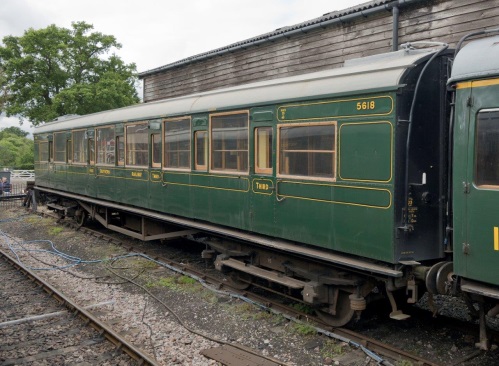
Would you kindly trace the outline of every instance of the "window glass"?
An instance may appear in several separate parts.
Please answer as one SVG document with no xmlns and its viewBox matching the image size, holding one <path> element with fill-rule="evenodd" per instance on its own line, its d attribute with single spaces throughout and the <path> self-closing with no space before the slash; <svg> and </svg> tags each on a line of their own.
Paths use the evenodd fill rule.
<svg viewBox="0 0 499 366">
<path fill-rule="evenodd" d="M 73 163 L 80 163 L 78 164 L 86 163 L 87 152 L 87 148 L 88 144 L 86 131 L 83 130 L 79 131 L 72 131 L 73 151 Z"/>
<path fill-rule="evenodd" d="M 93 139 L 88 139 L 88 140 L 89 160 L 90 164 L 95 164 L 95 140 Z"/>
<path fill-rule="evenodd" d="M 54 161 L 57 162 L 66 162 L 66 133 L 55 133 L 54 136 L 54 144 L 55 148 L 54 155 Z"/>
<path fill-rule="evenodd" d="M 151 136 L 152 140 L 152 166 L 155 167 L 161 167 L 161 157 L 162 143 L 161 134 L 154 134 Z"/>
<path fill-rule="evenodd" d="M 133 166 L 149 166 L 148 151 L 148 126 L 145 122 L 140 124 L 128 125 L 126 127 L 126 165 Z"/>
<path fill-rule="evenodd" d="M 53 160 L 53 141 L 49 141 L 48 143 L 49 157 L 49 162 L 52 162 Z"/>
<path fill-rule="evenodd" d="M 165 159 L 164 164 L 165 168 L 190 169 L 190 157 L 191 155 L 190 151 L 191 145 L 190 119 L 180 119 L 182 120 L 166 121 L 164 122 L 165 144 Z"/>
<path fill-rule="evenodd" d="M 211 169 L 218 170 L 222 170 L 240 172 L 248 172 L 248 114 L 243 113 L 228 115 L 212 116 L 211 121 L 211 152 L 212 156 L 211 163 Z"/>
<path fill-rule="evenodd" d="M 66 148 L 67 154 L 66 161 L 70 163 L 72 162 L 72 140 L 70 139 L 68 140 L 67 141 L 67 150 Z"/>
<path fill-rule="evenodd" d="M 312 125 L 290 126 L 280 127 L 279 166 L 279 174 L 284 175 L 334 179 L 335 175 L 335 144 L 336 124 L 322 124 L 320 125 Z"/>
<path fill-rule="evenodd" d="M 207 139 L 208 135 L 207 131 L 197 131 L 195 134 L 195 166 L 196 170 L 207 170 L 207 162 L 208 148 Z"/>
<path fill-rule="evenodd" d="M 97 164 L 110 164 L 114 165 L 115 161 L 115 134 L 114 127 L 108 127 L 104 128 L 100 128 L 96 130 L 96 144 Z"/>
<path fill-rule="evenodd" d="M 117 154 L 117 164 L 121 166 L 123 166 L 125 161 L 125 148 L 124 137 L 122 136 L 120 136 L 116 138 Z"/>
<path fill-rule="evenodd" d="M 39 161 L 42 162 L 48 162 L 49 160 L 49 146 L 48 142 L 40 142 L 39 145 Z"/>
<path fill-rule="evenodd" d="M 261 127 L 255 129 L 255 172 L 265 174 L 272 174 L 272 168 L 273 164 L 272 159 L 272 127 Z"/>
<path fill-rule="evenodd" d="M 489 111 L 480 112 L 477 117 L 476 140 L 476 185 L 481 186 L 486 185 L 499 186 L 499 110 Z"/>
</svg>

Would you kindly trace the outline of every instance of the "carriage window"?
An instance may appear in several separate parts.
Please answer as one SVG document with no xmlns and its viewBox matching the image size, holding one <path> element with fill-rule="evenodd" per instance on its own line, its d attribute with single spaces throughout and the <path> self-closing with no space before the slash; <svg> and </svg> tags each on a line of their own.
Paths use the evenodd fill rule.
<svg viewBox="0 0 499 366">
<path fill-rule="evenodd" d="M 499 110 L 495 110 L 493 111 L 484 111 L 479 113 L 477 117 L 476 138 L 476 167 L 476 186 L 495 186 L 495 188 L 499 188 Z"/>
<path fill-rule="evenodd" d="M 248 172 L 248 113 L 237 113 L 239 114 L 219 115 L 211 116 L 211 169 L 218 170 L 240 172 Z"/>
<path fill-rule="evenodd" d="M 95 164 L 95 143 L 94 139 L 88 139 L 88 143 L 89 159 L 89 163 L 91 164 Z"/>
<path fill-rule="evenodd" d="M 151 134 L 152 144 L 152 167 L 161 167 L 161 159 L 162 143 L 161 134 L 153 134 L 152 136 Z"/>
<path fill-rule="evenodd" d="M 49 146 L 48 142 L 40 142 L 39 145 L 39 161 L 42 162 L 48 162 L 49 160 Z"/>
<path fill-rule="evenodd" d="M 278 128 L 280 133 L 279 140 L 279 174 L 286 176 L 297 176 L 331 180 L 335 178 L 335 167 L 336 127 L 336 123 L 329 123 L 327 124 L 282 126 Z"/>
<path fill-rule="evenodd" d="M 115 136 L 114 127 L 98 128 L 96 134 L 96 144 L 97 164 L 114 165 L 115 161 Z"/>
<path fill-rule="evenodd" d="M 65 132 L 63 133 L 55 133 L 54 136 L 54 144 L 55 148 L 54 155 L 54 161 L 57 162 L 66 162 L 66 134 Z"/>
<path fill-rule="evenodd" d="M 73 162 L 72 161 L 72 141 L 73 140 L 69 139 L 67 140 L 66 153 L 67 151 L 66 161 L 69 163 Z"/>
<path fill-rule="evenodd" d="M 125 161 L 125 148 L 124 137 L 122 136 L 120 136 L 116 138 L 116 143 L 117 149 L 116 154 L 117 152 L 117 163 L 119 166 L 123 166 Z"/>
<path fill-rule="evenodd" d="M 261 127 L 255 129 L 255 172 L 263 174 L 272 174 L 272 164 L 273 166 L 272 157 L 272 127 Z"/>
<path fill-rule="evenodd" d="M 207 139 L 208 135 L 207 131 L 195 131 L 195 170 L 207 170 L 207 162 L 208 148 Z"/>
<path fill-rule="evenodd" d="M 126 166 L 143 166 L 145 167 L 149 165 L 148 150 L 148 127 L 147 123 L 140 123 L 142 124 L 126 125 Z"/>
<path fill-rule="evenodd" d="M 164 121 L 165 147 L 165 155 L 164 166 L 165 168 L 184 169 L 190 169 L 191 145 L 190 119 L 182 119 L 178 120 Z"/>
<path fill-rule="evenodd" d="M 82 130 L 78 131 L 72 131 L 73 151 L 73 163 L 80 164 L 86 163 L 87 149 L 87 136 L 86 131 Z"/>
</svg>

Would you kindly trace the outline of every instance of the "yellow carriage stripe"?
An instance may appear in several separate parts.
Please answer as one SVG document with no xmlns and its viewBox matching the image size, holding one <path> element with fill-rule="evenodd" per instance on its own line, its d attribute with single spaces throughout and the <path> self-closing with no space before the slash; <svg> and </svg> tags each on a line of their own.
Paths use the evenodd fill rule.
<svg viewBox="0 0 499 366">
<path fill-rule="evenodd" d="M 499 251 L 499 227 L 494 227 L 494 249 L 495 251 Z"/>
</svg>

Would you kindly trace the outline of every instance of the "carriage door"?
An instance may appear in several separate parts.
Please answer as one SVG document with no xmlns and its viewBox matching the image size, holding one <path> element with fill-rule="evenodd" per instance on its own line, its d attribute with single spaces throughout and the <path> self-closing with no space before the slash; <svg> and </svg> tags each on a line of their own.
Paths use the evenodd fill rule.
<svg viewBox="0 0 499 366">
<path fill-rule="evenodd" d="M 499 284 L 499 278 L 498 273 L 489 269 L 496 267 L 499 262 L 499 96 L 499 85 L 489 86 L 484 81 L 472 83 L 470 104 L 468 118 L 468 144 L 466 180 L 463 187 L 465 206 L 465 241 L 462 248 L 454 248 L 458 250 L 462 250 L 463 262 L 468 277 L 495 284 Z"/>
<path fill-rule="evenodd" d="M 251 230 L 268 234 L 272 233 L 274 222 L 275 184 L 275 180 L 273 176 L 274 157 L 273 156 L 273 140 L 274 132 L 272 126 L 259 125 L 252 128 L 253 134 L 253 141 L 254 173 L 251 180 L 251 207 L 250 211 L 251 225 Z"/>
</svg>

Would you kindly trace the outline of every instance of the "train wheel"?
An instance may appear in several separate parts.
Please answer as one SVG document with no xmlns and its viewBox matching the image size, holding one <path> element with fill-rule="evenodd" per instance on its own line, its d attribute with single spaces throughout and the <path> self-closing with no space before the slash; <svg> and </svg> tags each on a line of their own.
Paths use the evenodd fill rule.
<svg viewBox="0 0 499 366">
<path fill-rule="evenodd" d="M 80 209 L 74 217 L 75 220 L 77 225 L 79 228 L 85 225 L 86 219 L 87 219 L 87 215 L 86 211 Z"/>
<path fill-rule="evenodd" d="M 244 290 L 248 288 L 251 284 L 251 276 L 245 273 L 243 273 L 236 271 L 232 271 L 226 276 L 227 282 L 229 286 L 239 290 Z"/>
<path fill-rule="evenodd" d="M 316 311 L 318 317 L 329 325 L 333 327 L 340 327 L 345 325 L 351 321 L 355 313 L 355 311 L 351 308 L 349 295 L 350 297 L 351 293 L 342 291 L 340 290 L 338 293 L 338 298 L 336 308 L 336 314 L 332 314 L 326 311 L 318 309 Z"/>
</svg>

